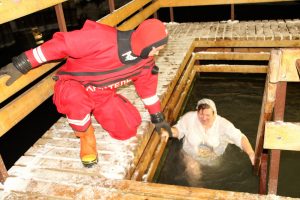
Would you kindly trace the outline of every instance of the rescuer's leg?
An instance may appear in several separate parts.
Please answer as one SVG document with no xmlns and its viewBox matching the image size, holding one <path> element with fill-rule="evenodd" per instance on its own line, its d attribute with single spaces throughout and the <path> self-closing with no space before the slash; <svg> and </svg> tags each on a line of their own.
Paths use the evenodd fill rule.
<svg viewBox="0 0 300 200">
<path fill-rule="evenodd" d="M 141 118 L 139 113 L 137 109 L 123 96 L 112 91 L 111 92 L 107 91 L 103 91 L 101 95 L 102 99 L 103 100 L 101 104 L 96 104 L 93 114 L 99 123 L 110 135 L 112 137 L 119 140 L 125 140 L 130 138 L 136 135 L 138 127 L 141 123 Z"/>
<path fill-rule="evenodd" d="M 96 146 L 96 141 L 94 133 L 94 129 L 91 124 L 91 111 L 94 107 L 95 104 L 91 96 L 83 85 L 77 81 L 72 80 L 62 81 L 58 80 L 56 83 L 54 91 L 54 95 L 53 99 L 58 111 L 66 115 L 69 124 L 75 132 L 76 136 L 80 138 L 80 157 L 82 162 L 85 167 L 89 167 L 97 163 L 98 160 Z"/>
</svg>

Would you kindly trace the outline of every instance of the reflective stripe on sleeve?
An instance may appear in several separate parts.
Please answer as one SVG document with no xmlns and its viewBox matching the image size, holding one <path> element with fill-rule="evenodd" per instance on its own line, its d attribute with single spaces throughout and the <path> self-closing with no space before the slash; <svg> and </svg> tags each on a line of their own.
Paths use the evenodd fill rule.
<svg viewBox="0 0 300 200">
<path fill-rule="evenodd" d="M 143 103 L 146 105 L 150 105 L 155 104 L 158 100 L 159 102 L 159 99 L 157 95 L 155 95 L 153 96 L 148 98 L 142 99 Z"/>
<path fill-rule="evenodd" d="M 41 46 L 38 47 L 34 49 L 33 48 L 33 53 L 34 57 L 37 61 L 37 62 L 41 64 L 42 63 L 43 63 L 47 61 L 41 49 Z"/>
<path fill-rule="evenodd" d="M 90 114 L 88 114 L 81 120 L 76 120 L 67 118 L 68 122 L 71 124 L 73 124 L 79 126 L 84 126 L 90 119 Z"/>
</svg>

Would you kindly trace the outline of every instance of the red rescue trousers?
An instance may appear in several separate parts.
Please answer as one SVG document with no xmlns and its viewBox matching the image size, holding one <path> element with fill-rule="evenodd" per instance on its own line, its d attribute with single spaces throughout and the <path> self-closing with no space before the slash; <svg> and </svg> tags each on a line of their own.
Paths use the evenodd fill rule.
<svg viewBox="0 0 300 200">
<path fill-rule="evenodd" d="M 141 118 L 138 111 L 126 98 L 121 95 L 116 93 L 116 89 L 109 89 L 103 90 L 94 86 L 85 87 L 77 81 L 73 80 L 58 80 L 55 85 L 53 100 L 59 112 L 67 116 L 70 126 L 76 131 L 85 131 L 91 123 L 91 115 L 92 113 L 98 122 L 114 139 L 125 140 L 136 135 L 137 129 L 141 122 Z"/>
</svg>

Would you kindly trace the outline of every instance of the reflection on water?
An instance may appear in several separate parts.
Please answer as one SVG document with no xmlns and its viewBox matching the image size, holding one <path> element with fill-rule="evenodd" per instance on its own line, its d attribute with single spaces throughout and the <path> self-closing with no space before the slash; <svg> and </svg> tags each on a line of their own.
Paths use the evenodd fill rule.
<svg viewBox="0 0 300 200">
<path fill-rule="evenodd" d="M 260 113 L 265 81 L 265 75 L 223 74 L 208 74 L 202 73 L 195 82 L 193 89 L 190 95 L 183 113 L 194 110 L 197 102 L 200 98 L 210 98 L 214 100 L 217 106 L 218 114 L 228 119 L 248 137 L 251 144 L 255 149 L 256 136 Z M 253 174 L 252 167 L 248 156 L 237 147 L 233 145 L 228 145 L 226 151 L 219 159 L 220 164 L 211 166 L 201 166 L 202 174 L 202 178 L 198 182 L 196 187 L 203 187 L 212 189 L 216 189 L 254 193 L 258 193 L 259 185 L 259 178 Z M 294 197 L 300 197 L 300 182 L 299 178 L 300 160 L 300 156 L 299 152 L 282 151 L 278 190 L 278 195 Z M 188 186 L 188 182 L 184 176 L 182 176 L 185 168 L 183 163 L 179 155 L 182 143 L 175 139 L 171 139 L 168 145 L 168 153 L 158 178 L 158 182 L 163 183 Z M 285 121 L 300 122 L 300 90 L 299 83 L 288 83 L 286 104 Z"/>
</svg>

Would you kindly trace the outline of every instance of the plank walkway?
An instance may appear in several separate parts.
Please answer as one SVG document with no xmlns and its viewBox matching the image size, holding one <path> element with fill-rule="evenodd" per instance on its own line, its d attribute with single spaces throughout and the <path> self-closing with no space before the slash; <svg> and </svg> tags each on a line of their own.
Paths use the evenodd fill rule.
<svg viewBox="0 0 300 200">
<path fill-rule="evenodd" d="M 138 131 L 137 136 L 126 141 L 118 141 L 111 138 L 93 118 L 93 124 L 95 128 L 99 158 L 99 163 L 92 168 L 83 168 L 79 158 L 79 140 L 74 135 L 65 118 L 59 119 L 8 171 L 9 176 L 5 183 L 0 185 L 0 199 L 213 199 L 291 199 L 272 195 L 262 196 L 255 194 L 210 190 L 202 188 L 191 188 L 139 182 L 129 180 L 138 161 L 150 137 L 150 133 L 153 128 L 150 122 L 150 118 L 132 85 L 128 87 L 120 88 L 119 92 L 125 96 L 139 109 L 143 121 Z M 167 47 L 157 60 L 157 64 L 160 68 L 158 94 L 162 101 L 165 101 L 166 94 L 172 92 L 180 75 L 179 70 L 188 50 L 195 39 L 204 40 L 275 40 L 299 40 L 300 34 L 300 20 L 248 21 L 244 22 L 232 21 L 197 23 L 167 23 L 170 39 Z"/>
</svg>

